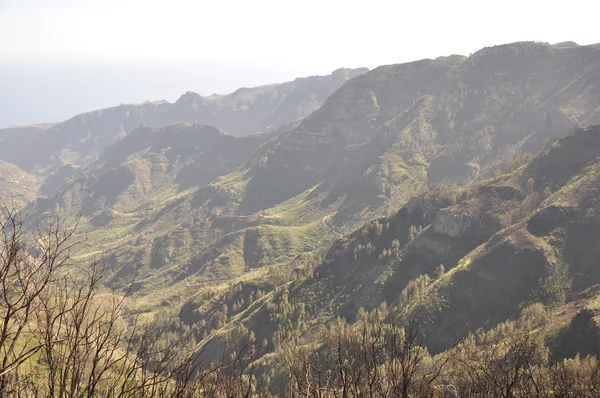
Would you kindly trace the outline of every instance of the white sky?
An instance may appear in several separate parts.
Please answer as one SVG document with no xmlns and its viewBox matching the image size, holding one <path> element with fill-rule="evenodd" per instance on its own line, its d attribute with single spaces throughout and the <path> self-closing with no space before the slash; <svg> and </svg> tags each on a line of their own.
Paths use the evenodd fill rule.
<svg viewBox="0 0 600 398">
<path fill-rule="evenodd" d="M 90 0 L 0 0 L 0 110 L 0 128 L 11 124 L 63 120 L 77 113 L 121 104 L 163 99 L 174 101 L 185 91 L 195 91 L 203 95 L 231 92 L 238 88 L 292 80 L 296 77 L 328 73 L 340 67 L 370 67 L 453 54 L 467 55 L 486 46 L 526 40 L 534 40 L 553 43 L 570 40 L 583 44 L 600 42 L 598 23 L 600 0 L 505 0 L 501 1 L 443 0 Z"/>
<path fill-rule="evenodd" d="M 468 54 L 485 46 L 524 40 L 537 40 L 553 43 L 570 39 L 584 45 L 600 41 L 600 32 L 597 28 L 600 2 L 592 0 L 548 1 L 528 0 L 480 1 L 454 0 L 342 0 L 16 0 L 0 0 L 0 58 L 26 57 L 87 58 L 192 58 L 220 63 L 243 62 L 299 67 L 327 72 L 338 67 L 375 66 L 455 53 Z"/>
</svg>

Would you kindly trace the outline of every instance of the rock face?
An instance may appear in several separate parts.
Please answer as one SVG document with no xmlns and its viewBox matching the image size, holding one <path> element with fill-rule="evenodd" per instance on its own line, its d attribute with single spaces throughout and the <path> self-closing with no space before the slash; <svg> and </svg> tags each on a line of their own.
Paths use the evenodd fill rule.
<svg viewBox="0 0 600 398">
<path fill-rule="evenodd" d="M 435 253 L 435 255 L 442 259 L 447 258 L 450 254 L 452 250 L 452 243 L 444 239 L 438 239 L 439 235 L 435 236 L 430 236 L 434 234 L 426 234 L 422 236 L 421 235 L 416 238 L 413 243 L 413 248 L 419 251 L 426 252 L 430 252 Z"/>
<path fill-rule="evenodd" d="M 551 231 L 564 225 L 571 219 L 577 217 L 578 210 L 572 207 L 551 205 L 543 209 L 528 220 L 527 227 L 530 232 L 537 236 L 542 236 L 546 235 Z"/>
<path fill-rule="evenodd" d="M 578 355 L 583 357 L 588 355 L 595 356 L 600 353 L 600 310 L 585 308 L 578 312 L 569 325 L 561 335 L 557 336 L 555 343 L 558 354 L 562 357 L 569 358 Z"/>
<path fill-rule="evenodd" d="M 413 196 L 404 207 L 410 215 L 422 215 L 423 220 L 429 223 L 433 221 L 440 210 L 453 204 L 452 199 L 447 196 L 439 194 L 425 194 L 423 195 Z"/>
<path fill-rule="evenodd" d="M 484 228 L 484 222 L 480 219 L 478 215 L 468 213 L 458 212 L 451 208 L 449 209 L 443 209 L 438 212 L 436 216 L 433 224 L 435 232 L 452 237 L 470 236 L 477 234 L 477 232 Z"/>
</svg>

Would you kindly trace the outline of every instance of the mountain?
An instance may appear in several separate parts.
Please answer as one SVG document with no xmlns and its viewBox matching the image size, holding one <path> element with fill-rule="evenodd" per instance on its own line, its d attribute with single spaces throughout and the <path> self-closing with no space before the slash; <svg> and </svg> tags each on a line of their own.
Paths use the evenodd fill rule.
<svg viewBox="0 0 600 398">
<path fill-rule="evenodd" d="M 488 329 L 508 319 L 515 319 L 525 304 L 539 302 L 552 307 L 573 303 L 586 295 L 596 296 L 596 286 L 600 281 L 596 262 L 599 247 L 593 241 L 599 227 L 598 202 L 600 155 L 600 126 L 594 126 L 562 139 L 538 156 L 515 170 L 475 185 L 465 192 L 434 192 L 415 197 L 393 217 L 377 221 L 384 226 L 379 236 L 370 225 L 333 246 L 323 264 L 314 270 L 320 276 L 298 289 L 299 295 L 303 291 L 319 291 L 329 296 L 347 291 L 354 292 L 349 300 L 337 300 L 339 307 L 332 311 L 355 315 L 358 307 L 372 308 L 384 300 L 399 305 L 399 317 L 420 319 L 431 347 L 437 350 L 449 348 L 456 339 L 480 328 Z M 365 229 L 370 233 L 373 253 L 359 252 L 357 260 L 352 257 Z M 401 292 L 422 275 L 428 275 L 429 280 L 417 295 L 414 291 L 403 298 Z M 396 258 L 382 251 L 391 247 L 393 238 L 399 240 L 401 248 Z M 417 226 L 420 231 L 411 239 L 409 226 Z M 445 273 L 436 277 L 436 269 L 442 263 Z"/>
<path fill-rule="evenodd" d="M 188 92 L 181 96 L 173 105 L 171 118 L 176 121 L 192 119 L 198 123 L 216 126 L 235 136 L 242 136 L 257 132 L 272 131 L 292 122 L 303 118 L 319 108 L 327 98 L 347 81 L 368 71 L 366 68 L 351 69 L 344 68 L 333 71 L 331 75 L 302 78 L 298 78 L 291 82 L 252 88 L 241 88 L 228 95 L 215 95 L 207 97 L 203 97 L 195 93 Z"/>
<path fill-rule="evenodd" d="M 37 197 L 37 193 L 40 183 L 38 178 L 22 170 L 13 164 L 4 161 L 0 161 L 0 202 L 9 207 L 21 208 L 29 202 Z"/>
<path fill-rule="evenodd" d="M 154 194 L 161 194 L 173 183 L 177 191 L 182 191 L 192 186 L 202 186 L 219 176 L 231 172 L 241 165 L 261 144 L 273 135 L 265 134 L 239 138 L 229 135 L 214 127 L 195 124 L 180 123 L 161 127 L 139 127 L 117 143 L 107 147 L 97 161 L 81 171 L 65 189 L 72 200 L 63 202 L 58 207 L 61 213 L 70 213 L 75 211 L 85 217 L 107 209 L 126 210 L 138 207 L 141 200 L 149 200 Z M 75 186 L 77 191 L 86 192 L 85 196 L 74 193 Z M 78 197 L 82 202 L 73 200 Z"/>
<path fill-rule="evenodd" d="M 373 311 L 385 304 L 392 322 L 409 324 L 416 319 L 425 345 L 435 353 L 451 348 L 455 342 L 468 335 L 493 330 L 521 317 L 523 309 L 540 302 L 547 310 L 548 328 L 543 330 L 546 343 L 557 358 L 600 354 L 600 331 L 598 302 L 600 298 L 597 235 L 600 228 L 600 126 L 591 126 L 551 144 L 536 157 L 525 157 L 495 177 L 461 188 L 431 190 L 414 196 L 395 214 L 368 222 L 350 234 L 336 240 L 328 250 L 311 256 L 299 256 L 279 273 L 272 271 L 253 278 L 241 279 L 227 289 L 203 288 L 178 311 L 173 311 L 172 316 L 187 324 L 221 325 L 224 330 L 240 323 L 254 332 L 258 341 L 283 339 L 303 330 L 302 340 L 309 343 L 321 324 L 332 324 L 338 315 L 354 322 L 362 310 Z M 224 319 L 221 309 L 224 305 L 231 309 Z"/>
<path fill-rule="evenodd" d="M 66 164 L 86 165 L 96 160 L 104 148 L 123 137 L 141 124 L 153 126 L 162 126 L 180 122 L 185 122 L 211 125 L 229 132 L 233 135 L 242 136 L 261 131 L 267 133 L 307 115 L 318 108 L 328 96 L 336 90 L 347 80 L 368 71 L 364 68 L 354 69 L 338 69 L 330 75 L 299 78 L 295 81 L 252 88 L 242 88 L 231 94 L 205 97 L 189 92 L 174 103 L 163 101 L 124 105 L 78 115 L 64 122 L 55 124 L 47 128 L 37 127 L 0 129 L 0 159 L 13 163 L 28 172 L 47 175 Z"/>
<path fill-rule="evenodd" d="M 551 46 L 537 43 L 520 43 L 485 49 L 468 58 L 454 57 L 379 68 L 348 82 L 318 110 L 291 129 L 264 144 L 243 168 L 208 185 L 231 191 L 219 208 L 237 219 L 276 220 L 281 226 L 306 229 L 318 222 L 333 232 L 326 240 L 338 237 L 374 215 L 390 212 L 394 215 L 368 223 L 314 257 L 304 254 L 287 264 L 258 270 L 247 267 L 245 275 L 221 279 L 197 276 L 196 272 L 228 264 L 201 254 L 178 270 L 171 266 L 165 274 L 171 288 L 154 290 L 163 279 L 152 277 L 142 282 L 135 311 L 150 311 L 161 303 L 185 303 L 173 317 L 192 325 L 223 321 L 222 305 L 227 305 L 232 324 L 243 323 L 260 339 L 272 339 L 281 329 L 277 308 L 283 301 L 305 308 L 305 318 L 314 328 L 340 315 L 353 320 L 360 308 L 373 309 L 383 302 L 396 306 L 399 319 L 419 318 L 431 349 L 438 351 L 449 347 L 460 336 L 518 317 L 522 306 L 538 301 L 564 308 L 569 318 L 577 314 L 572 309 L 590 305 L 593 301 L 567 302 L 560 297 L 579 297 L 590 285 L 572 289 L 564 287 L 574 274 L 587 275 L 573 262 L 573 274 L 566 274 L 552 244 L 517 225 L 545 209 L 545 203 L 579 179 L 586 178 L 588 163 L 600 155 L 595 147 L 596 127 L 553 144 L 557 137 L 571 133 L 577 124 L 600 123 L 597 98 L 600 54 L 598 47 Z M 447 184 L 415 198 L 414 193 L 442 182 Z M 251 264 L 253 258 L 242 251 L 235 258 Z M 594 244 L 589 242 L 587 258 L 593 258 Z M 549 148 L 533 161 L 528 155 Z M 244 248 L 245 238 L 232 245 Z M 434 275 L 441 264 L 443 278 Z M 501 267 L 508 257 L 511 269 Z M 258 246 L 268 256 L 267 244 Z M 555 158 L 556 165 L 541 161 Z M 159 298 L 143 293 L 152 290 Z M 453 182 L 465 186 L 448 188 Z M 190 302 L 180 298 L 192 295 Z"/>
<path fill-rule="evenodd" d="M 299 219 L 294 225 L 275 215 L 234 216 L 224 207 L 237 192 L 209 183 L 223 178 L 243 165 L 261 146 L 286 130 L 240 137 L 231 136 L 211 126 L 181 123 L 162 127 L 140 127 L 116 143 L 107 147 L 97 161 L 86 167 L 76 169 L 63 167 L 45 181 L 42 189 L 51 184 L 58 186 L 54 193 L 46 197 L 39 197 L 24 210 L 34 221 L 58 214 L 64 219 L 79 222 L 79 233 L 86 235 L 77 255 L 82 258 L 104 251 L 115 272 L 111 282 L 119 286 L 136 278 L 138 287 L 146 280 L 155 281 L 173 273 L 181 285 L 196 283 L 194 279 L 228 279 L 242 274 L 252 269 L 287 262 L 300 252 L 314 250 L 336 234 L 320 219 L 304 224 Z M 64 180 L 54 182 L 51 177 L 65 173 Z"/>
<path fill-rule="evenodd" d="M 134 277 L 145 281 L 139 285 L 141 296 L 162 286 L 165 294 L 184 298 L 196 283 L 235 278 L 248 273 L 260 273 L 261 268 L 284 264 L 298 254 L 327 247 L 335 238 L 349 232 L 371 218 L 393 213 L 415 193 L 438 183 L 462 185 L 494 175 L 495 170 L 522 154 L 539 152 L 549 141 L 572 130 L 577 125 L 600 123 L 600 106 L 597 95 L 600 70 L 600 46 L 555 46 L 539 43 L 516 43 L 483 49 L 469 57 L 454 56 L 381 67 L 349 80 L 325 101 L 323 106 L 299 122 L 274 131 L 232 169 L 219 168 L 217 173 L 184 184 L 184 170 L 169 175 L 157 191 L 147 191 L 131 165 L 113 168 L 104 181 L 123 181 L 123 187 L 111 187 L 109 196 L 102 193 L 110 187 L 98 176 L 68 188 L 29 207 L 37 217 L 58 210 L 70 216 L 84 215 L 81 226 L 89 238 L 85 254 L 107 251 L 116 272 L 113 281 L 122 284 Z M 121 147 L 132 164 L 138 150 L 118 141 L 103 156 Z M 175 146 L 179 135 L 167 135 Z M 209 159 L 203 169 L 213 168 Z M 128 216 L 136 204 L 135 217 Z"/>
<path fill-rule="evenodd" d="M 454 56 L 381 67 L 351 80 L 329 98 L 321 108 L 303 120 L 298 127 L 278 137 L 271 145 L 263 147 L 253 163 L 239 176 L 239 185 L 246 186 L 240 201 L 240 211 L 255 211 L 267 208 L 273 203 L 281 203 L 316 187 L 313 196 L 321 192 L 326 198 L 321 204 L 327 206 L 342 200 L 333 221 L 341 226 L 352 220 L 352 215 L 366 208 L 379 209 L 390 203 L 403 204 L 416 187 L 440 183 L 463 184 L 491 173 L 496 166 L 520 153 L 536 153 L 551 138 L 578 125 L 586 125 L 600 122 L 600 104 L 597 97 L 600 68 L 600 48 L 596 46 L 570 48 L 534 43 L 516 43 L 481 50 L 469 57 Z"/>
<path fill-rule="evenodd" d="M 61 124 L 46 128 L 24 127 L 6 131 L 3 139 L 15 145 L 23 137 L 46 137 L 36 144 L 49 155 L 14 157 L 9 161 L 27 171 L 23 162 L 41 161 L 48 170 L 38 192 L 48 192 L 25 207 L 32 220 L 59 215 L 69 223 L 78 222 L 82 242 L 72 254 L 76 261 L 104 255 L 110 271 L 105 285 L 116 292 L 128 288 L 127 315 L 150 319 L 152 328 L 186 338 L 186 344 L 223 346 L 231 332 L 243 326 L 262 347 L 256 363 L 276 378 L 282 347 L 294 346 L 319 352 L 334 327 L 375 316 L 400 326 L 418 323 L 421 342 L 432 354 L 445 353 L 460 339 L 486 340 L 489 334 L 507 336 L 536 312 L 546 325 L 535 330 L 543 346 L 557 358 L 600 353 L 598 248 L 595 239 L 599 231 L 600 145 L 600 47 L 525 42 L 485 48 L 468 57 L 458 55 L 376 68 L 346 81 L 315 110 L 300 121 L 293 116 L 271 119 L 265 132 L 237 137 L 218 129 L 219 116 L 209 120 L 218 127 L 182 122 L 159 126 L 140 125 L 116 140 L 100 132 L 117 130 L 103 126 L 86 141 L 74 133 L 55 143 L 47 133 Z M 226 112 L 222 97 L 202 98 L 188 92 L 176 104 L 151 103 L 146 121 L 160 114 L 179 119 L 211 102 L 235 131 L 237 118 Z M 249 101 L 264 110 L 269 107 L 257 88 Z M 242 89 L 226 101 L 247 103 L 247 92 Z M 285 102 L 275 102 L 276 114 L 289 115 Z M 253 107 L 240 106 L 247 118 Z M 174 117 L 171 109 L 188 109 Z M 105 113 L 124 111 L 119 106 Z"/>
<path fill-rule="evenodd" d="M 231 172 L 244 163 L 261 144 L 273 137 L 274 133 L 257 134 L 246 137 L 233 137 L 213 127 L 195 124 L 180 123 L 163 127 L 139 127 L 118 142 L 107 147 L 97 161 L 82 169 L 67 170 L 66 174 L 72 174 L 59 183 L 55 192 L 47 197 L 40 197 L 23 210 L 34 219 L 40 219 L 49 214 L 58 214 L 66 220 L 79 219 L 82 233 L 87 234 L 89 239 L 83 246 L 92 253 L 102 250 L 116 250 L 119 246 L 130 252 L 140 249 L 144 252 L 150 246 L 144 242 L 163 234 L 168 222 L 169 207 L 174 207 L 190 196 L 199 186 L 203 186 L 217 177 Z M 182 211 L 176 215 L 179 221 L 185 218 L 187 225 L 193 225 L 193 219 L 186 219 L 190 211 Z M 199 228 L 197 239 L 201 240 L 213 234 L 206 228 Z M 135 241 L 122 241 L 129 234 L 134 237 Z M 193 239 L 186 245 L 190 250 L 194 245 Z M 147 225 L 155 221 L 163 226 Z M 62 168 L 56 174 L 64 172 Z"/>
</svg>

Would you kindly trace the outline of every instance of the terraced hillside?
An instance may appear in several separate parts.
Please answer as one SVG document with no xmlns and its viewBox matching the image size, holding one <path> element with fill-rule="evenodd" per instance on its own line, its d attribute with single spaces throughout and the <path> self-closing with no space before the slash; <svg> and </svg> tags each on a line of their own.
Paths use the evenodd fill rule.
<svg viewBox="0 0 600 398">
<path fill-rule="evenodd" d="M 40 182 L 38 178 L 22 170 L 13 164 L 4 161 L 0 161 L 0 202 L 9 207 L 20 208 L 24 206 L 30 201 L 36 199 Z"/>
<path fill-rule="evenodd" d="M 335 317 L 341 316 L 353 322 L 363 311 L 384 311 L 388 321 L 410 324 L 414 320 L 419 322 L 423 342 L 434 352 L 443 351 L 471 333 L 482 338 L 488 330 L 499 336 L 521 322 L 525 308 L 542 308 L 545 327 L 536 327 L 555 358 L 600 354 L 598 315 L 600 276 L 597 265 L 600 194 L 600 125 L 580 130 L 552 144 L 538 156 L 507 168 L 499 175 L 461 189 L 438 189 L 416 195 L 394 215 L 367 222 L 353 233 L 337 240 L 326 252 L 297 258 L 278 273 L 274 270 L 226 284 L 200 287 L 193 299 L 156 321 L 162 326 L 178 322 L 189 325 L 208 325 L 213 331 L 204 338 L 217 339 L 226 330 L 242 324 L 256 336 L 257 341 L 267 341 L 267 363 L 274 360 L 273 353 L 302 341 L 309 347 L 323 324 L 335 325 Z"/>
<path fill-rule="evenodd" d="M 261 345 L 256 362 L 276 390 L 282 358 L 290 347 L 320 353 L 324 339 L 337 327 L 376 318 L 397 326 L 418 323 L 421 342 L 432 353 L 445 353 L 457 340 L 500 341 L 517 329 L 540 338 L 543 351 L 559 358 L 600 353 L 598 244 L 600 199 L 600 46 L 554 45 L 526 42 L 485 48 L 470 56 L 452 56 L 378 68 L 370 72 L 342 70 L 327 78 L 313 78 L 292 84 L 240 90 L 229 96 L 204 98 L 188 92 L 176 104 L 158 103 L 119 107 L 80 116 L 56 126 L 21 127 L 2 131 L 0 194 L 22 206 L 27 200 L 28 223 L 58 215 L 70 225 L 78 222 L 82 243 L 73 254 L 75 261 L 104 257 L 111 272 L 104 286 L 116 292 L 128 290 L 126 316 L 140 315 L 151 322 L 151 328 L 196 348 L 213 342 L 216 352 L 232 333 L 241 330 Z M 236 132 L 264 131 L 239 137 L 218 129 L 221 122 Z M 200 116 L 218 127 L 185 121 Z M 159 127 L 137 126 L 141 123 L 160 125 L 171 120 L 185 120 Z M 338 78 L 340 87 L 325 100 Z"/>
<path fill-rule="evenodd" d="M 574 126 L 600 123 L 599 101 L 600 47 L 555 46 L 539 43 L 516 43 L 483 49 L 469 57 L 453 56 L 398 65 L 384 66 L 351 79 L 325 101 L 322 107 L 301 121 L 266 135 L 246 137 L 257 145 L 229 139 L 250 150 L 234 156 L 236 161 L 223 168 L 223 161 L 207 155 L 213 152 L 200 145 L 196 151 L 178 134 L 162 134 L 160 155 L 124 140 L 108 148 L 97 163 L 76 183 L 29 207 L 37 217 L 58 210 L 72 217 L 83 214 L 83 229 L 90 240 L 80 256 L 107 253 L 115 269 L 112 286 L 122 286 L 133 279 L 139 280 L 138 295 L 144 298 L 149 292 L 167 303 L 184 302 L 198 284 L 231 280 L 285 264 L 296 255 L 326 248 L 335 239 L 372 218 L 394 213 L 414 194 L 433 184 L 465 184 L 492 176 L 498 168 L 526 153 L 536 153 L 552 140 L 573 130 Z M 185 162 L 161 153 L 171 146 L 184 146 Z M 119 153 L 117 162 L 108 161 Z M 156 307 L 149 305 L 145 308 L 153 312 Z"/>
<path fill-rule="evenodd" d="M 209 126 L 182 123 L 161 127 L 140 127 L 115 144 L 106 148 L 98 160 L 86 168 L 74 170 L 52 195 L 36 199 L 24 211 L 30 214 L 32 221 L 57 214 L 69 222 L 79 222 L 80 233 L 86 235 L 86 241 L 78 255 L 84 257 L 106 252 L 126 265 L 127 274 L 135 273 L 138 267 L 156 270 L 171 262 L 181 264 L 180 258 L 189 257 L 191 248 L 203 247 L 219 233 L 219 227 L 210 229 L 209 220 L 179 206 L 184 202 L 192 200 L 197 189 L 221 175 L 229 173 L 242 165 L 261 144 L 272 138 L 273 134 L 254 135 L 247 137 L 235 137 Z M 173 231 L 174 226 L 179 232 Z"/>
</svg>

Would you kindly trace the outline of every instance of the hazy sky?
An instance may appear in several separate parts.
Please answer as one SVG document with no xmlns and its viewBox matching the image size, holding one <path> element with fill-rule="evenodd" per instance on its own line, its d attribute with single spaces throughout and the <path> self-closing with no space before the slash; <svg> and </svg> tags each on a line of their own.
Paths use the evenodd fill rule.
<svg viewBox="0 0 600 398">
<path fill-rule="evenodd" d="M 522 40 L 537 40 L 551 42 L 571 40 L 586 44 L 600 40 L 600 34 L 596 28 L 600 2 L 592 0 L 549 1 L 511 0 L 496 1 L 432 0 L 428 1 L 376 0 L 358 1 L 346 0 L 35 0 L 0 0 L 0 55 L 29 54 L 75 55 L 89 54 L 114 57 L 188 57 L 220 61 L 249 61 L 272 62 L 283 65 L 289 63 L 329 69 L 341 66 L 370 66 L 453 53 L 470 53 L 484 46 Z"/>
<path fill-rule="evenodd" d="M 112 95 L 95 102 L 69 98 L 75 105 L 73 112 L 86 110 L 83 106 L 109 106 L 115 102 L 137 102 L 147 99 L 175 99 L 182 91 L 191 90 L 205 94 L 230 91 L 240 86 L 249 86 L 292 79 L 296 76 L 328 73 L 339 67 L 375 66 L 457 53 L 467 55 L 485 46 L 525 40 L 535 40 L 553 43 L 570 39 L 584 45 L 600 41 L 600 33 L 597 28 L 599 1 L 589 0 L 552 1 L 510 0 L 499 1 L 431 0 L 366 0 L 41 0 L 0 0 L 0 64 L 12 64 L 12 72 L 0 69 L 0 93 L 2 97 L 2 79 L 11 81 L 11 90 L 22 97 L 31 98 L 19 81 L 30 73 L 37 77 L 27 83 L 34 88 L 46 85 L 48 90 L 56 90 L 53 85 L 61 76 L 68 81 L 73 69 L 82 76 L 78 82 L 74 80 L 65 94 L 71 97 L 80 91 L 96 91 L 91 79 Z M 140 80 L 138 89 L 110 91 L 111 84 L 121 80 L 129 82 L 132 75 Z M 49 107 L 45 115 L 30 117 L 31 121 L 54 115 Z M 17 113 L 27 112 L 26 105 L 15 105 Z M 104 83 L 105 75 L 114 75 L 113 83 Z M 70 112 L 69 108 L 56 116 L 61 117 Z M 139 76 L 147 76 L 147 83 Z"/>
</svg>

